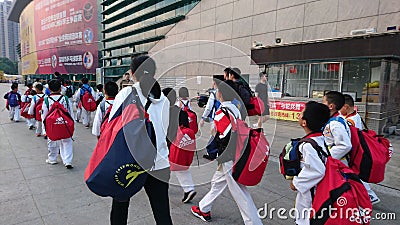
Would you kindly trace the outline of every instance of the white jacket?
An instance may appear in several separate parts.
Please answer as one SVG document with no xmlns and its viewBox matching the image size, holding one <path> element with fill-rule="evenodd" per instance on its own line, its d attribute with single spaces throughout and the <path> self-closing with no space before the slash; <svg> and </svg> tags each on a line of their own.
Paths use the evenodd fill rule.
<svg viewBox="0 0 400 225">
<path fill-rule="evenodd" d="M 347 161 L 344 157 L 349 153 L 352 148 L 352 146 L 350 136 L 350 131 L 348 126 L 346 122 L 344 127 L 341 122 L 337 121 L 330 121 L 325 127 L 323 131 L 323 134 L 325 138 L 325 143 L 326 143 L 333 158 L 341 160 L 347 165 L 348 165 Z"/>
<path fill-rule="evenodd" d="M 103 99 L 104 104 L 105 102 L 105 108 L 104 106 L 105 111 L 103 112 L 101 109 L 101 105 L 102 103 L 99 104 L 96 110 L 96 112 L 94 118 L 92 130 L 92 134 L 96 136 L 100 136 L 100 131 L 101 123 L 103 120 L 103 116 L 104 118 L 105 114 L 111 105 L 113 105 L 114 101 L 115 100 L 107 100 Z"/>
<path fill-rule="evenodd" d="M 202 117 L 203 119 L 208 117 L 209 113 L 210 114 L 214 107 L 214 103 L 216 96 L 216 90 L 212 90 L 211 92 L 210 90 L 210 94 L 204 111 L 202 115 Z M 214 109 L 214 115 L 211 116 L 212 120 L 215 116 L 215 114 L 218 109 Z"/>
<path fill-rule="evenodd" d="M 37 101 L 41 98 L 45 96 L 45 94 L 38 94 L 34 96 L 33 97 L 31 101 L 30 107 L 28 113 L 30 115 L 34 115 L 35 107 Z"/>
<path fill-rule="evenodd" d="M 149 107 L 147 111 L 149 118 L 153 125 L 156 135 L 157 154 L 155 164 L 153 170 L 158 170 L 163 169 L 169 167 L 169 160 L 168 158 L 169 154 L 169 150 L 167 146 L 166 137 L 169 124 L 169 110 L 170 104 L 167 98 L 162 94 L 161 95 L 160 99 L 155 99 L 149 98 L 152 102 Z M 132 87 L 125 87 L 119 92 L 115 98 L 112 110 L 111 110 L 109 119 L 111 119 L 121 105 L 128 96 L 132 91 Z M 137 91 L 143 107 L 146 105 L 147 99 L 143 94 L 138 81 L 133 86 Z"/>
</svg>

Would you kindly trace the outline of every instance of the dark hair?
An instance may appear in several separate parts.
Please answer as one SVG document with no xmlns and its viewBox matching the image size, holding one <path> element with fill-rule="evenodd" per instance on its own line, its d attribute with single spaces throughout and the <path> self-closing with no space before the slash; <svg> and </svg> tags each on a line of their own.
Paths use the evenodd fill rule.
<svg viewBox="0 0 400 225">
<path fill-rule="evenodd" d="M 117 84 L 115 82 L 111 81 L 110 81 L 106 83 L 104 89 L 105 89 L 105 93 L 110 97 L 115 97 L 118 93 L 119 88 Z"/>
<path fill-rule="evenodd" d="M 240 79 L 241 72 L 239 68 L 232 68 L 229 73 L 229 74 L 234 75 L 232 76 L 236 79 Z"/>
<path fill-rule="evenodd" d="M 325 105 L 314 101 L 310 101 L 306 103 L 304 111 L 303 110 L 303 115 L 302 119 L 307 121 L 307 126 L 310 130 L 314 132 L 321 131 L 330 118 L 330 112 L 329 108 Z"/>
<path fill-rule="evenodd" d="M 343 95 L 345 100 L 345 104 L 347 104 L 351 107 L 354 107 L 354 99 L 352 98 L 353 97 L 347 94 L 345 94 Z"/>
<path fill-rule="evenodd" d="M 231 101 L 236 98 L 236 99 L 240 99 L 238 95 L 237 94 L 236 90 L 235 86 L 236 87 L 235 83 L 231 80 L 227 80 L 222 82 L 221 82 L 216 86 L 218 86 L 218 90 L 222 95 L 223 100 L 226 101 Z"/>
<path fill-rule="evenodd" d="M 264 75 L 268 75 L 264 72 L 263 72 L 259 73 L 260 80 Z"/>
<path fill-rule="evenodd" d="M 71 80 L 66 80 L 65 83 L 67 85 L 71 85 L 72 84 Z"/>
<path fill-rule="evenodd" d="M 187 88 L 185 87 L 181 87 L 179 90 L 179 97 L 184 98 L 188 98 L 189 96 L 189 92 Z"/>
<path fill-rule="evenodd" d="M 79 83 L 78 86 L 80 89 L 83 85 L 83 83 Z"/>
<path fill-rule="evenodd" d="M 39 83 L 37 84 L 36 84 L 35 88 L 39 90 L 39 91 L 43 91 L 43 85 Z"/>
<path fill-rule="evenodd" d="M 49 88 L 51 92 L 59 92 L 61 88 L 61 81 L 57 79 L 54 79 L 50 81 L 49 84 Z"/>
<path fill-rule="evenodd" d="M 33 84 L 32 83 L 28 83 L 26 86 L 29 88 L 32 88 Z"/>
<path fill-rule="evenodd" d="M 190 128 L 189 123 L 188 113 L 186 111 L 180 110 L 179 117 L 179 126 L 183 126 L 187 128 Z"/>
<path fill-rule="evenodd" d="M 166 96 L 170 103 L 170 106 L 173 106 L 175 103 L 177 98 L 176 95 L 176 91 L 172 88 L 164 88 L 162 91 L 165 96 Z"/>
<path fill-rule="evenodd" d="M 30 95 L 36 95 L 38 93 L 34 90 L 31 90 L 30 93 Z"/>
<path fill-rule="evenodd" d="M 131 63 L 130 68 L 133 74 L 135 75 L 136 79 L 140 81 L 141 79 L 141 77 L 146 76 L 154 77 L 155 73 L 156 67 L 155 63 L 153 59 L 146 55 L 139 55 L 141 56 L 133 57 Z"/>
<path fill-rule="evenodd" d="M 40 82 L 40 78 L 35 78 L 35 82 Z"/>
<path fill-rule="evenodd" d="M 102 91 L 103 89 L 103 84 L 97 84 L 96 87 L 99 91 Z"/>
<path fill-rule="evenodd" d="M 60 74 L 57 70 L 54 74 L 56 76 L 60 76 Z"/>
<path fill-rule="evenodd" d="M 231 69 L 232 68 L 228 67 L 224 69 L 224 72 L 228 74 L 230 73 Z"/>
<path fill-rule="evenodd" d="M 335 104 L 336 108 L 336 110 L 340 110 L 344 105 L 345 103 L 345 99 L 342 93 L 335 91 L 329 91 L 329 92 L 325 94 L 328 104 Z"/>
<path fill-rule="evenodd" d="M 13 90 L 17 88 L 18 88 L 18 84 L 16 83 L 12 83 L 11 88 L 11 90 Z"/>
<path fill-rule="evenodd" d="M 161 88 L 158 82 L 152 77 L 145 76 L 141 78 L 140 83 L 140 87 L 142 90 L 142 94 L 146 97 L 151 97 L 155 99 L 159 99 L 161 96 Z"/>
<path fill-rule="evenodd" d="M 81 82 L 84 84 L 88 84 L 89 81 L 88 78 L 85 77 L 81 79 Z"/>
</svg>

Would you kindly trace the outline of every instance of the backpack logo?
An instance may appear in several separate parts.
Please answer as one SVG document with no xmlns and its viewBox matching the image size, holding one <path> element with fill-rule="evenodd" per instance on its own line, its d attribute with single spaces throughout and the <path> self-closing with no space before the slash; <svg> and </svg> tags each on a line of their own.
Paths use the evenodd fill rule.
<svg viewBox="0 0 400 225">
<path fill-rule="evenodd" d="M 191 137 L 187 134 L 186 134 L 182 137 L 182 141 L 181 139 L 179 146 L 181 148 L 185 147 L 194 143 L 194 140 L 190 138 Z"/>
<path fill-rule="evenodd" d="M 54 124 L 57 125 L 66 124 L 69 123 L 62 118 L 63 117 L 58 117 L 55 122 Z"/>
<path fill-rule="evenodd" d="M 130 184 L 140 175 L 146 172 L 146 170 L 143 170 L 139 165 L 135 164 L 125 164 L 121 166 L 116 170 L 114 178 L 118 185 L 125 188 L 129 187 Z"/>
</svg>

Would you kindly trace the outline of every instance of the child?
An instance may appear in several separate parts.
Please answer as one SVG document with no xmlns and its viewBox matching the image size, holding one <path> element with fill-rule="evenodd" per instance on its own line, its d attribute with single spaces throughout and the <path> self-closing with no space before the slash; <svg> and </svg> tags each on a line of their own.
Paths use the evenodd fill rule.
<svg viewBox="0 0 400 225">
<path fill-rule="evenodd" d="M 185 87 L 181 87 L 179 90 L 179 96 L 180 100 L 175 104 L 178 106 L 182 109 L 185 107 L 183 106 L 188 106 L 189 109 L 192 110 L 189 97 L 189 92 L 187 88 Z"/>
<path fill-rule="evenodd" d="M 45 94 L 43 92 L 43 86 L 40 82 L 35 85 L 35 89 L 37 94 L 32 98 L 30 107 L 28 113 L 31 115 L 35 115 L 34 121 L 35 120 L 36 122 L 36 136 L 39 137 L 43 134 L 44 134 L 43 124 L 41 120 L 40 121 L 35 119 L 36 118 L 36 114 L 37 110 L 36 109 L 37 105 L 35 105 L 39 103 L 39 100 L 44 98 Z M 42 101 L 44 100 L 40 100 Z"/>
<path fill-rule="evenodd" d="M 363 127 L 360 115 L 358 114 L 356 110 L 354 110 L 354 101 L 352 97 L 352 96 L 346 94 L 344 95 L 345 99 L 345 103 L 341 110 L 340 111 L 341 114 L 347 121 L 360 130 L 364 129 L 363 128 Z M 364 185 L 369 195 L 372 204 L 374 205 L 380 202 L 379 198 L 376 194 L 371 188 L 369 184 L 365 182 L 363 182 Z"/>
<path fill-rule="evenodd" d="M 4 99 L 7 99 L 6 103 L 6 107 L 8 111 L 9 109 L 9 119 L 12 121 L 19 122 L 20 118 L 20 111 L 21 99 L 21 95 L 18 91 L 18 85 L 17 83 L 13 83 L 11 86 L 11 91 L 7 93 L 4 95 Z"/>
<path fill-rule="evenodd" d="M 164 95 L 166 95 L 172 106 L 170 106 L 170 118 L 168 130 L 167 134 L 168 140 L 167 139 L 168 146 L 170 150 L 169 158 L 171 170 L 174 172 L 180 184 L 183 189 L 184 193 L 182 200 L 183 203 L 187 203 L 191 201 L 197 193 L 195 191 L 192 176 L 189 170 L 189 167 L 193 159 L 194 152 L 196 149 L 195 133 L 190 129 L 189 122 L 188 113 L 179 109 L 178 107 L 173 105 L 176 100 L 176 92 L 172 89 L 164 89 L 163 91 Z M 177 119 L 176 115 L 179 115 Z"/>
<path fill-rule="evenodd" d="M 104 98 L 103 88 L 103 84 L 98 84 L 96 85 L 97 91 L 96 96 L 95 98 L 97 107 L 103 100 Z"/>
<path fill-rule="evenodd" d="M 94 97 L 95 97 L 95 93 L 93 89 L 88 85 L 89 81 L 87 77 L 81 79 L 82 83 L 83 84 L 81 88 L 79 88 L 75 96 L 75 99 L 82 104 L 81 100 L 86 91 L 87 91 Z M 85 127 L 88 128 L 90 127 L 91 113 L 91 112 L 84 110 L 86 109 L 82 106 L 81 110 L 82 118 L 82 122 Z"/>
<path fill-rule="evenodd" d="M 78 88 L 74 94 L 74 97 L 73 98 L 74 104 L 77 110 L 75 117 L 75 121 L 79 123 L 79 122 L 81 118 L 82 111 L 82 107 L 81 103 L 77 97 L 79 97 L 79 91 L 81 87 L 82 89 L 83 84 L 81 83 L 79 83 Z"/>
<path fill-rule="evenodd" d="M 32 89 L 29 94 L 30 95 L 26 95 L 25 99 L 24 108 L 23 106 L 22 110 L 25 110 L 24 115 L 28 114 L 29 115 L 26 119 L 29 130 L 31 130 L 35 129 L 35 122 L 36 122 L 35 118 L 31 117 L 29 113 L 30 103 L 33 98 L 37 93 L 36 91 Z"/>
<path fill-rule="evenodd" d="M 217 132 L 216 136 L 217 140 L 219 153 L 218 162 L 218 168 L 213 177 L 211 183 L 211 189 L 203 198 L 199 203 L 199 206 L 194 206 L 190 209 L 194 215 L 204 221 L 211 221 L 211 209 L 214 202 L 219 195 L 221 195 L 227 186 L 233 198 L 238 206 L 245 224 L 259 225 L 262 224 L 257 212 L 257 209 L 246 186 L 240 184 L 235 181 L 232 176 L 233 161 L 234 157 L 231 156 L 234 149 L 227 148 L 231 134 L 231 124 L 230 117 L 224 114 L 224 110 L 235 118 L 241 119 L 241 113 L 231 101 L 237 96 L 231 85 L 235 85 L 227 82 L 221 82 L 218 86 L 217 97 L 221 103 L 221 107 L 217 112 L 214 120 L 215 126 Z"/>
<path fill-rule="evenodd" d="M 109 81 L 111 82 L 107 82 L 105 86 L 105 90 L 106 100 L 101 102 L 97 108 L 93 122 L 92 133 L 94 135 L 98 138 L 100 137 L 100 129 L 103 122 L 103 119 L 106 114 L 106 112 L 108 112 L 110 107 L 112 107 L 115 97 L 118 93 L 118 86 L 115 82 Z"/>
<path fill-rule="evenodd" d="M 344 120 L 339 114 L 339 110 L 344 106 L 345 100 L 343 94 L 339 92 L 335 91 L 331 91 L 325 94 L 323 99 L 323 103 L 329 108 L 331 117 L 336 119 L 330 119 L 327 124 L 324 128 L 323 132 L 327 146 L 333 158 L 341 160 L 345 165 L 348 165 L 348 154 L 352 147 L 350 136 L 350 132 L 349 128 L 347 124 Z"/>
<path fill-rule="evenodd" d="M 310 212 L 306 209 L 311 209 L 312 205 L 312 197 L 314 189 L 323 178 L 325 174 L 325 167 L 324 163 L 327 158 L 320 158 L 316 149 L 309 143 L 301 143 L 299 146 L 299 150 L 301 154 L 301 165 L 300 163 L 301 170 L 299 174 L 293 178 L 290 187 L 293 191 L 297 191 L 295 203 L 296 212 L 298 212 L 295 219 L 297 225 L 309 225 L 310 223 L 309 219 L 310 215 L 302 212 Z M 299 124 L 304 130 L 306 134 L 305 138 L 313 139 L 327 155 L 327 150 L 324 144 L 324 137 L 322 133 L 322 128 L 328 121 L 330 117 L 330 112 L 328 107 L 320 103 L 312 101 L 307 103 L 305 108 L 299 117 Z"/>
<path fill-rule="evenodd" d="M 73 169 L 72 163 L 73 155 L 73 147 L 72 138 L 62 139 L 63 140 L 53 141 L 48 138 L 48 158 L 45 162 L 52 165 L 57 164 L 57 157 L 59 153 L 64 164 L 67 169 Z M 61 95 L 61 82 L 58 80 L 51 80 L 49 83 L 49 87 L 51 94 L 45 97 L 48 101 L 48 106 L 43 102 L 42 109 L 42 121 L 45 119 L 52 105 L 55 101 L 59 101 L 60 104 L 64 106 L 68 113 L 72 114 L 72 106 L 69 102 L 65 96 Z"/>
</svg>

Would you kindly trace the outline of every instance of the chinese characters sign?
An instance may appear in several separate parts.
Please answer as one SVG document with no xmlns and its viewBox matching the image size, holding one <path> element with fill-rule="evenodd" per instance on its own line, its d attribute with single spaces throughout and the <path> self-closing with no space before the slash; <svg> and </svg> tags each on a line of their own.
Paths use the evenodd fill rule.
<svg viewBox="0 0 400 225">
<path fill-rule="evenodd" d="M 298 118 L 305 107 L 305 103 L 303 102 L 299 102 L 279 101 L 270 101 L 270 116 L 271 118 L 283 120 L 298 121 Z"/>
<path fill-rule="evenodd" d="M 33 20 L 30 24 L 29 28 L 24 27 L 25 30 L 31 30 L 30 35 L 26 36 L 31 40 L 35 40 L 29 51 L 22 51 L 23 70 L 23 74 L 48 74 L 57 71 L 61 73 L 95 73 L 98 61 L 98 34 L 97 1 L 93 0 L 34 0 L 21 14 L 20 22 Z M 24 30 L 21 25 L 21 32 Z"/>
</svg>

